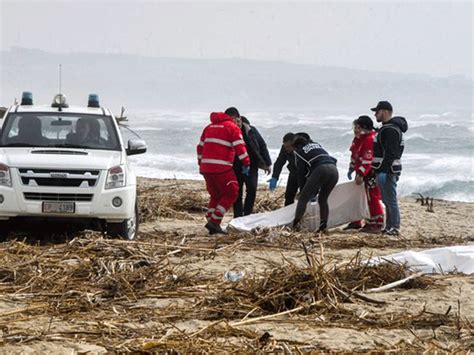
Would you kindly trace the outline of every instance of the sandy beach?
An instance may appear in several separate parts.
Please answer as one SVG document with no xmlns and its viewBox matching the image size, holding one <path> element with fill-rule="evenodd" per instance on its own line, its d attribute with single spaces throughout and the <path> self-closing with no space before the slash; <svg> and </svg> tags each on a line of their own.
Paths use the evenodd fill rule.
<svg viewBox="0 0 474 355">
<path fill-rule="evenodd" d="M 474 276 L 458 274 L 422 275 L 401 286 L 377 293 L 365 292 L 370 288 L 382 286 L 411 274 L 403 265 L 392 264 L 370 268 L 364 262 L 369 256 L 382 256 L 409 249 L 418 250 L 454 245 L 474 245 L 474 204 L 435 200 L 432 213 L 413 196 L 401 198 L 402 234 L 398 238 L 343 231 L 338 227 L 323 237 L 281 229 L 214 237 L 207 234 L 203 212 L 207 199 L 203 181 L 145 179 L 139 178 L 141 223 L 138 241 L 110 240 L 100 233 L 87 231 L 74 233 L 11 231 L 0 245 L 0 353 L 53 353 L 57 354 L 141 351 L 206 352 L 258 352 L 275 351 L 287 353 L 342 351 L 349 352 L 388 351 L 468 351 L 474 349 Z M 271 194 L 262 185 L 255 205 L 258 212 L 276 208 L 283 205 L 283 188 Z M 223 275 L 232 270 L 242 279 L 233 282 Z"/>
</svg>

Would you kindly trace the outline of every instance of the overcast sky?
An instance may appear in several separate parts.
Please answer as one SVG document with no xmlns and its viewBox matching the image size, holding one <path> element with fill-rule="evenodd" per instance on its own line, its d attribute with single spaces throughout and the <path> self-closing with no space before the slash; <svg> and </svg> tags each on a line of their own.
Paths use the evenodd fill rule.
<svg viewBox="0 0 474 355">
<path fill-rule="evenodd" d="M 364 1 L 328 2 L 206 2 L 188 1 L 184 2 L 98 1 L 20 1 L 0 0 L 1 50 L 7 50 L 13 46 L 32 48 L 55 52 L 90 52 L 135 54 L 157 57 L 215 58 L 233 57 L 284 61 L 372 70 L 425 73 L 444 76 L 460 74 L 472 78 L 473 52 L 473 5 L 471 1 L 459 2 Z"/>
</svg>

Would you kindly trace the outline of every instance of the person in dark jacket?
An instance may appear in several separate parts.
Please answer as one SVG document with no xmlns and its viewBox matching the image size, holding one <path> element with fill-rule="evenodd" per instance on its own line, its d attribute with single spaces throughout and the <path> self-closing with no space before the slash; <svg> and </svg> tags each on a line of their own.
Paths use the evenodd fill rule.
<svg viewBox="0 0 474 355">
<path fill-rule="evenodd" d="M 336 165 L 337 160 L 329 155 L 328 153 L 319 143 L 310 141 L 301 136 L 296 137 L 292 145 L 294 152 L 297 170 L 298 183 L 300 187 L 301 191 L 296 209 L 293 227 L 297 227 L 306 210 L 307 204 L 317 193 L 318 197 L 318 202 L 320 209 L 320 224 L 317 232 L 326 232 L 329 214 L 328 199 L 329 195 L 336 185 L 339 177 Z"/>
<path fill-rule="evenodd" d="M 375 114 L 377 122 L 382 122 L 382 126 L 378 130 L 374 139 L 374 156 L 372 162 L 372 167 L 376 175 L 376 180 L 381 192 L 383 202 L 386 208 L 386 218 L 385 227 L 382 232 L 388 235 L 399 235 L 400 231 L 400 215 L 397 197 L 397 183 L 402 170 L 401 159 L 404 148 L 404 142 L 403 135 L 408 129 L 407 120 L 403 117 L 392 117 L 393 113 L 392 105 L 387 101 L 380 101 L 377 106 L 371 109 Z"/>
<path fill-rule="evenodd" d="M 289 171 L 289 174 L 286 186 L 285 195 L 285 206 L 292 204 L 299 189 L 294 155 L 291 146 L 296 136 L 300 136 L 303 137 L 309 141 L 311 140 L 310 136 L 305 132 L 301 132 L 294 134 L 290 132 L 283 136 L 283 143 L 278 156 L 274 164 L 272 177 L 269 181 L 269 188 L 272 192 L 275 190 L 283 167 L 286 163 Z"/>
<path fill-rule="evenodd" d="M 251 163 L 248 175 L 242 174 L 242 168 L 241 161 L 236 157 L 234 161 L 234 170 L 236 174 L 239 185 L 239 194 L 233 206 L 234 214 L 234 218 L 251 214 L 254 206 L 257 192 L 258 182 L 258 170 L 261 169 L 270 175 L 272 162 L 265 141 L 257 129 L 250 124 L 249 120 L 245 117 L 240 115 L 236 108 L 231 107 L 225 111 L 230 116 L 236 118 L 236 122 L 241 129 L 243 138 L 247 148 Z M 244 185 L 246 192 L 245 200 L 243 198 L 243 189 Z"/>
</svg>

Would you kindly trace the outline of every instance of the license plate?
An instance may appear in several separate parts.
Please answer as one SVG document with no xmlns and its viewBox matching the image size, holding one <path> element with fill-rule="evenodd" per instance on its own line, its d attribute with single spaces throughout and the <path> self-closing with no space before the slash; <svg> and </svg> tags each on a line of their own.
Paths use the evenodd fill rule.
<svg viewBox="0 0 474 355">
<path fill-rule="evenodd" d="M 75 211 L 75 203 L 73 202 L 43 202 L 42 208 L 42 212 L 45 213 L 74 213 Z"/>
</svg>

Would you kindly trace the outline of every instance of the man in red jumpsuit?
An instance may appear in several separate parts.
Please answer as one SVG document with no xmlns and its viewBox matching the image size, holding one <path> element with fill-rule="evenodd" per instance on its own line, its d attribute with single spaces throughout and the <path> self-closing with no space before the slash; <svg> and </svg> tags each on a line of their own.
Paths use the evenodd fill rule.
<svg viewBox="0 0 474 355">
<path fill-rule="evenodd" d="M 206 187 L 210 195 L 210 199 L 206 216 L 208 221 L 205 226 L 209 231 L 210 234 L 225 234 L 220 225 L 224 216 L 227 211 L 234 203 L 238 196 L 239 190 L 239 185 L 233 169 L 233 165 L 235 156 L 239 158 L 242 164 L 242 173 L 248 176 L 250 168 L 250 161 L 242 135 L 240 128 L 235 124 L 234 119 L 222 112 L 215 112 L 210 115 L 211 123 L 204 128 L 200 141 L 197 147 L 198 162 L 201 174 L 205 177 Z"/>
<path fill-rule="evenodd" d="M 354 123 L 354 130 L 356 135 L 351 146 L 351 163 L 348 174 L 350 180 L 353 171 L 357 174 L 355 180 L 358 185 L 364 183 L 366 188 L 369 208 L 371 217 L 367 220 L 365 225 L 361 230 L 362 232 L 373 233 L 381 233 L 384 223 L 384 212 L 381 200 L 381 194 L 379 189 L 375 182 L 375 177 L 371 167 L 373 156 L 373 144 L 375 133 L 372 120 L 367 116 L 360 116 Z M 353 221 L 344 229 L 360 229 L 362 226 L 362 221 Z"/>
</svg>

